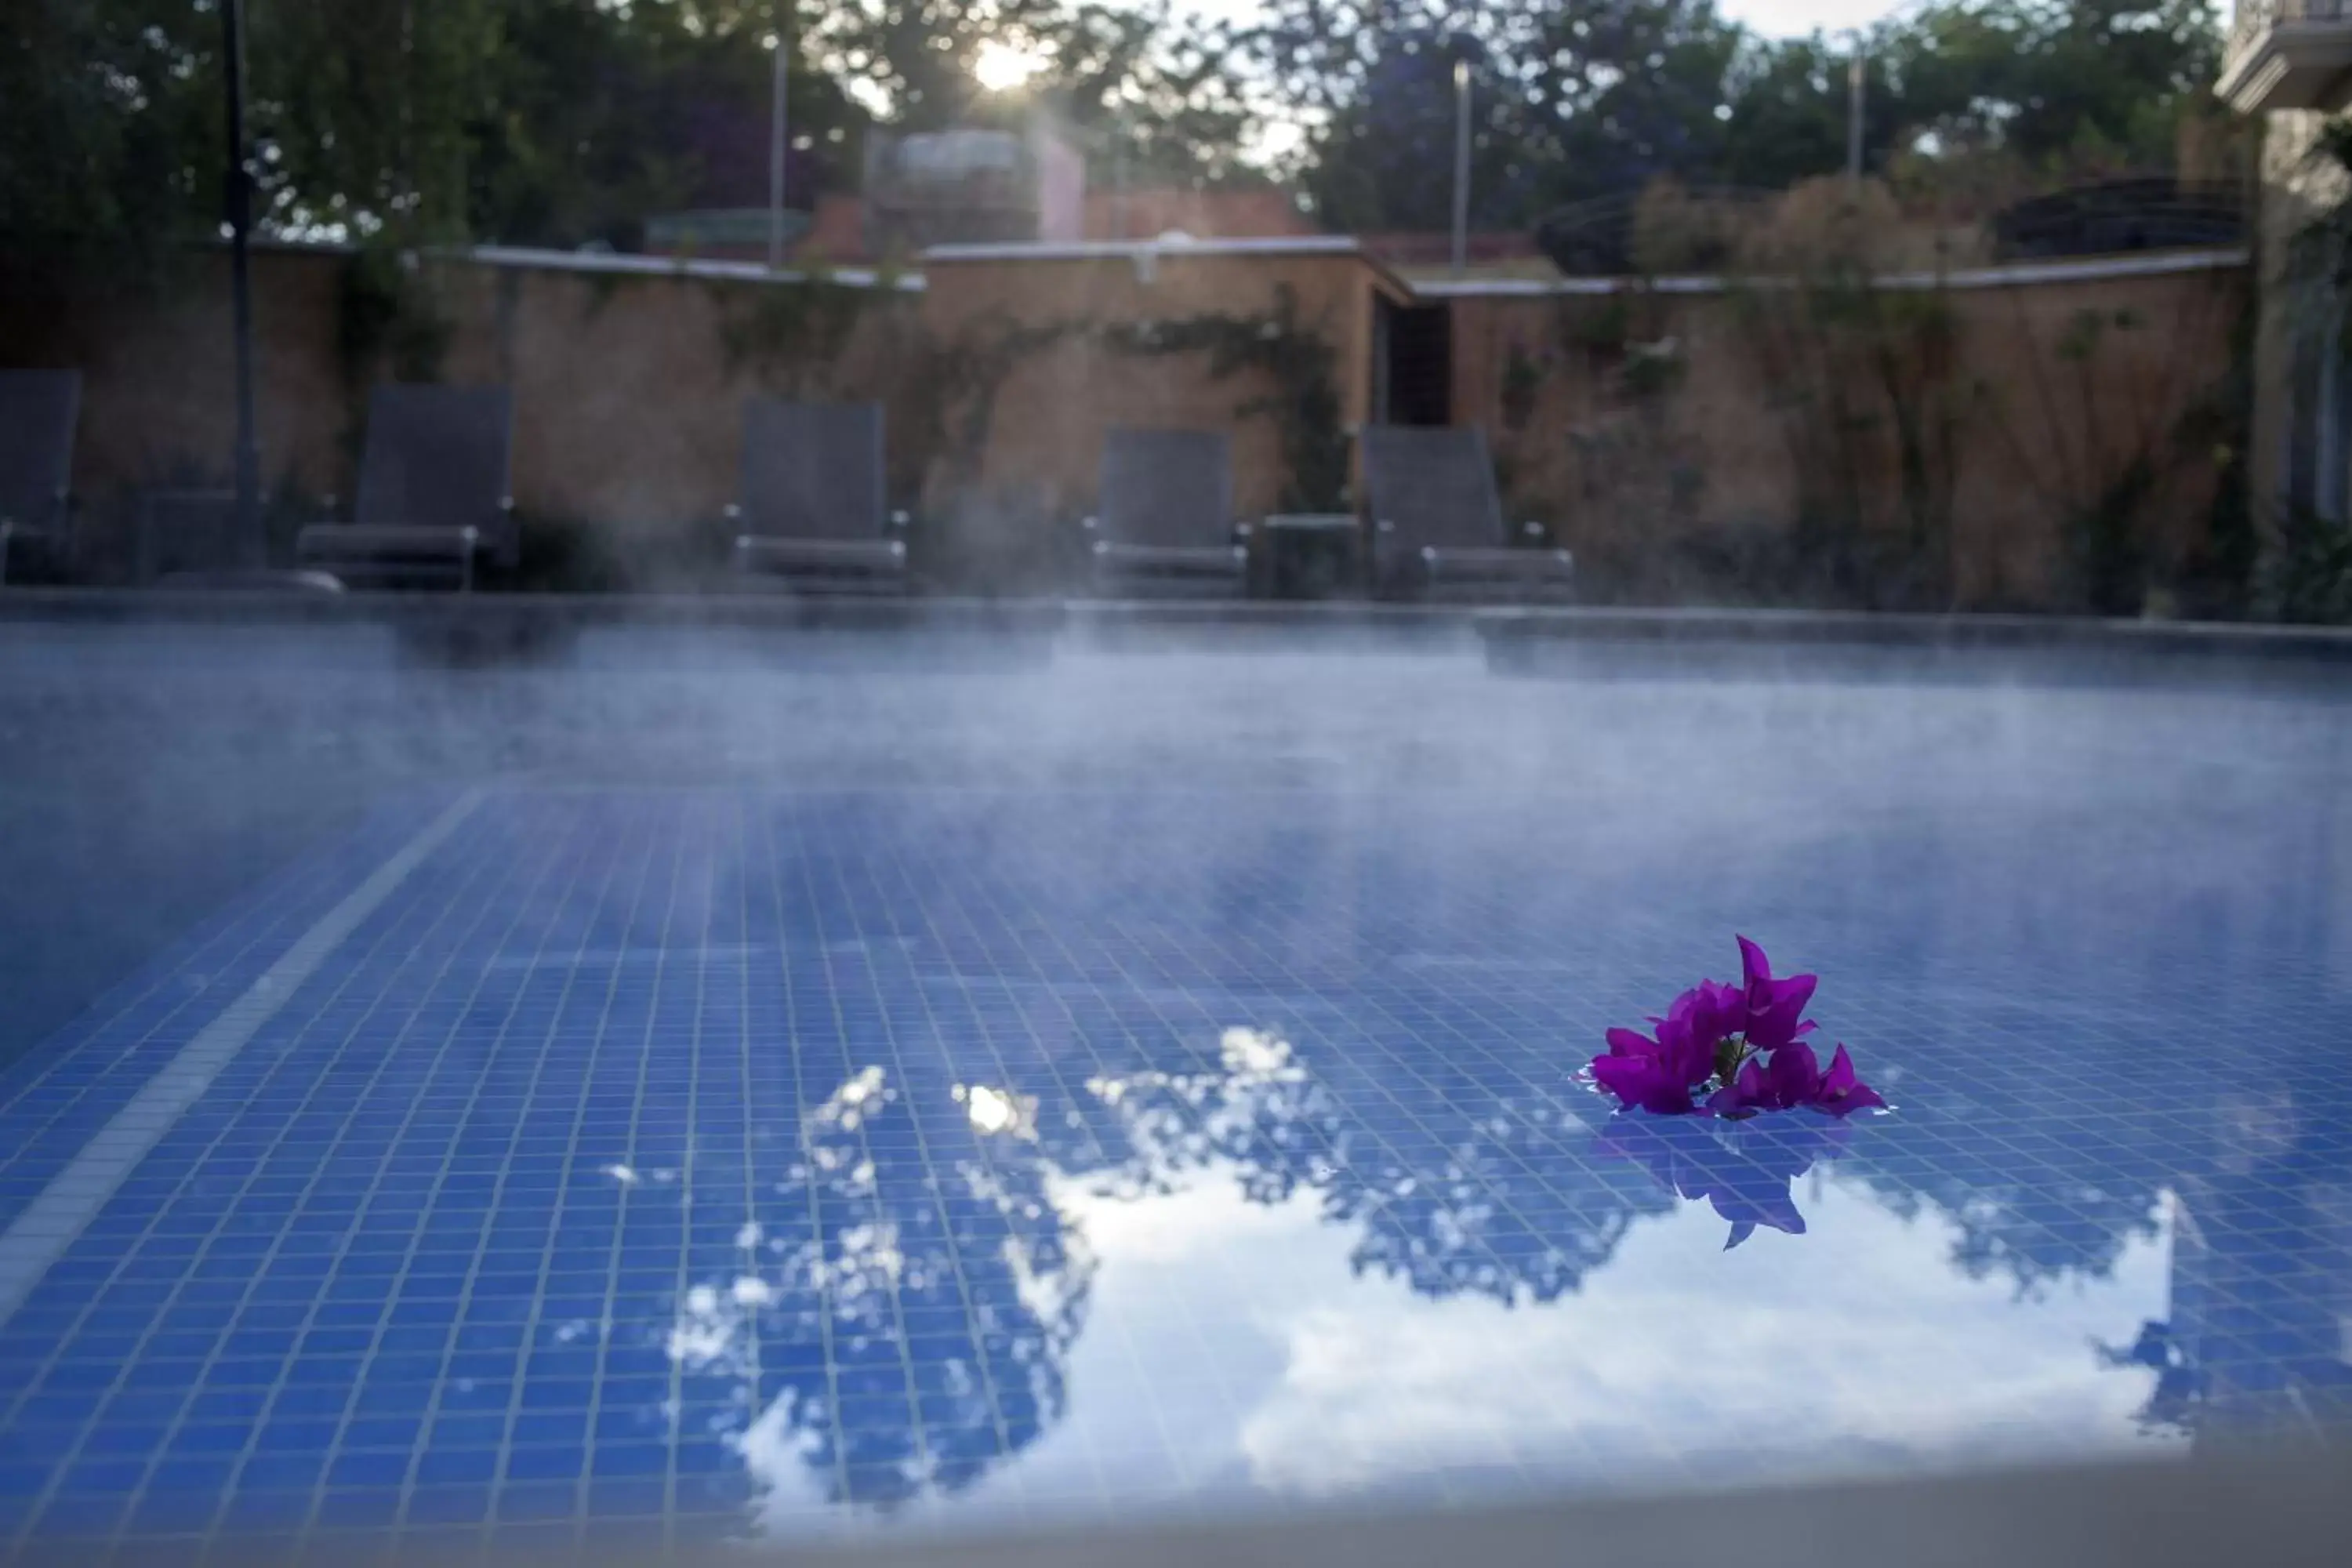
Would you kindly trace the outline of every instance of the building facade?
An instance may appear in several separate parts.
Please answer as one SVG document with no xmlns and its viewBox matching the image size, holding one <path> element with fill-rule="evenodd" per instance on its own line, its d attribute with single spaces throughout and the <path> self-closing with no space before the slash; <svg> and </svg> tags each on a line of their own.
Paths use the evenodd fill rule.
<svg viewBox="0 0 2352 1568">
<path fill-rule="evenodd" d="M 2328 217 L 2352 200 L 2352 179 L 2330 145 L 2330 132 L 2352 108 L 2352 0 L 2238 0 L 2217 92 L 2235 109 L 2264 117 L 2259 242 L 2261 305 L 2254 352 L 2252 449 L 2248 455 L 2256 515 L 2273 525 L 2296 515 L 2342 524 L 2352 516 L 2352 363 L 2347 363 L 2344 299 L 2326 279 L 2338 265 L 2319 236 Z"/>
</svg>

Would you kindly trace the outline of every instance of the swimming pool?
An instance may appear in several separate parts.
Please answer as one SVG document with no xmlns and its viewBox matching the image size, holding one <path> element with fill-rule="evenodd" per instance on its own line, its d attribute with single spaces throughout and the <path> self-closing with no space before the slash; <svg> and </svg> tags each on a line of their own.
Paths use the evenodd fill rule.
<svg viewBox="0 0 2352 1568">
<path fill-rule="evenodd" d="M 1050 659 L 866 670 L 739 649 L 679 660 L 618 632 L 553 669 L 447 672 L 404 666 L 362 631 L 265 638 L 42 630 L 9 643 L 11 726 L 47 746 L 20 812 L 121 814 L 135 846 L 188 833 L 187 921 L 0 1076 L 0 1532 L 20 1547 L 482 1545 L 752 1540 L 1716 1486 L 2082 1455 L 2147 1454 L 2333 1421 L 2352 1390 L 2352 1089 L 2333 1064 L 2352 977 L 2352 757 L 2340 700 L 2305 682 L 2231 688 L 1779 674 L 1766 680 L 1507 678 L 1467 633 L 1393 644 L 1202 637 L 1137 651 L 1065 637 Z M 1654 1173 L 1680 1152 L 1626 1133 L 1574 1076 L 1612 1024 L 1633 1024 L 1700 974 L 1735 972 L 1734 931 L 1823 978 L 1814 1014 L 1898 1107 L 1829 1142 L 1796 1122 L 1744 1130 L 1720 1203 L 1680 1198 Z M 129 860 L 110 888 L 59 890 L 104 914 L 143 897 Z M 145 793 L 72 792 L 130 748 Z"/>
</svg>

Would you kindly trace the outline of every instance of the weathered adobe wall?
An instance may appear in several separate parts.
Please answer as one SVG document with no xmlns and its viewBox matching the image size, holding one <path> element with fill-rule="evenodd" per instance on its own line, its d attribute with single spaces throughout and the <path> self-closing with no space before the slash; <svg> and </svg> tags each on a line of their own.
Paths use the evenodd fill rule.
<svg viewBox="0 0 2352 1568">
<path fill-rule="evenodd" d="M 1960 605 L 2037 605 L 2064 598 L 2068 520 L 2099 504 L 2139 458 L 2156 471 L 2132 517 L 2159 575 L 2200 542 L 2217 482 L 2238 482 L 2238 455 L 2199 444 L 2197 413 L 2222 386 L 2247 281 L 2242 269 L 1876 294 L 1842 308 L 1883 312 L 1870 329 L 1822 319 L 1796 291 L 1761 288 L 1711 294 L 1462 298 L 1454 302 L 1455 419 L 1488 428 L 1512 503 L 1603 568 L 1746 549 L 1799 528 L 1847 518 L 1887 542 L 1906 539 L 1916 515 L 1947 520 L 1951 602 Z M 1906 420 L 1919 463 L 1905 488 Z"/>
</svg>

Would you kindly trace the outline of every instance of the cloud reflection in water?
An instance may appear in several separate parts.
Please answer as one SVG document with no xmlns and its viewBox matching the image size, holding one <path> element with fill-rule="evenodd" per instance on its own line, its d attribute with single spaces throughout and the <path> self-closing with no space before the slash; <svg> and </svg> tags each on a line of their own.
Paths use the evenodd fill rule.
<svg viewBox="0 0 2352 1568">
<path fill-rule="evenodd" d="M 1804 1247 L 1723 1251 L 1758 1226 L 1803 1231 L 1791 1184 L 1853 1133 L 1797 1113 L 1727 1129 L 1622 1118 L 1591 1126 L 1581 1096 L 1530 1103 L 1460 1091 L 1412 1100 L 1347 1077 L 1327 1082 L 1278 1032 L 1231 1028 L 1195 1070 L 1146 1069 L 1023 1085 L 896 1081 L 877 1066 L 857 1071 L 802 1121 L 795 1173 L 761 1205 L 814 1223 L 751 1227 L 741 1271 L 688 1291 L 668 1343 L 680 1368 L 740 1388 L 728 1430 L 756 1491 L 756 1529 L 778 1537 L 837 1527 L 859 1509 L 907 1519 L 952 1502 L 959 1520 L 1043 1497 L 1319 1493 L 1414 1484 L 1442 1471 L 1475 1485 L 1658 1483 L 1706 1455 L 1709 1479 L 1748 1478 L 1765 1454 L 1777 1473 L 1917 1464 L 1938 1456 L 2130 1441 L 2151 1373 L 2104 1366 L 2091 1342 L 2116 1324 L 2162 1316 L 2168 1235 L 2143 1205 L 2099 1274 L 2032 1300 L 1952 1268 L 1960 1216 L 1894 1212 L 1864 1180 L 1815 1175 Z M 1675 1326 L 1741 1300 L 1717 1348 L 1738 1365 L 1694 1367 Z"/>
</svg>

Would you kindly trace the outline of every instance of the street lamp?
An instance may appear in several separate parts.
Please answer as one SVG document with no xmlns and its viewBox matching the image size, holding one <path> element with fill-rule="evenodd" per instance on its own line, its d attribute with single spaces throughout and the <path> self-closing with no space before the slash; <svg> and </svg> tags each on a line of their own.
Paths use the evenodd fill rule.
<svg viewBox="0 0 2352 1568">
<path fill-rule="evenodd" d="M 1861 37 L 1857 33 L 1848 68 L 1849 104 L 1847 153 L 1847 177 L 1850 184 L 1859 186 L 1863 169 L 1864 127 L 1867 55 Z"/>
<path fill-rule="evenodd" d="M 1447 37 L 1446 47 L 1453 59 L 1453 82 L 1455 99 L 1455 126 L 1452 225 L 1452 269 L 1457 276 L 1466 269 L 1471 175 L 1473 65 L 1484 52 L 1475 37 L 1465 31 L 1454 31 Z"/>
<path fill-rule="evenodd" d="M 224 0 L 222 7 L 225 103 L 227 145 L 225 204 L 231 245 L 236 416 L 234 473 L 237 535 L 247 550 L 262 550 L 258 519 L 259 462 L 256 427 L 252 309 L 250 279 L 251 171 L 246 128 L 245 40 L 242 0 Z"/>
<path fill-rule="evenodd" d="M 1457 107 L 1454 179 L 1452 268 L 1457 276 L 1465 270 L 1466 263 L 1471 137 L 1471 72 L 1467 58 L 1454 61 L 1454 77 Z"/>
<path fill-rule="evenodd" d="M 772 39 L 772 70 L 768 264 L 771 270 L 781 269 L 784 258 L 785 237 L 785 175 L 788 121 L 788 77 L 791 50 L 791 0 L 779 0 L 775 30 Z"/>
</svg>

